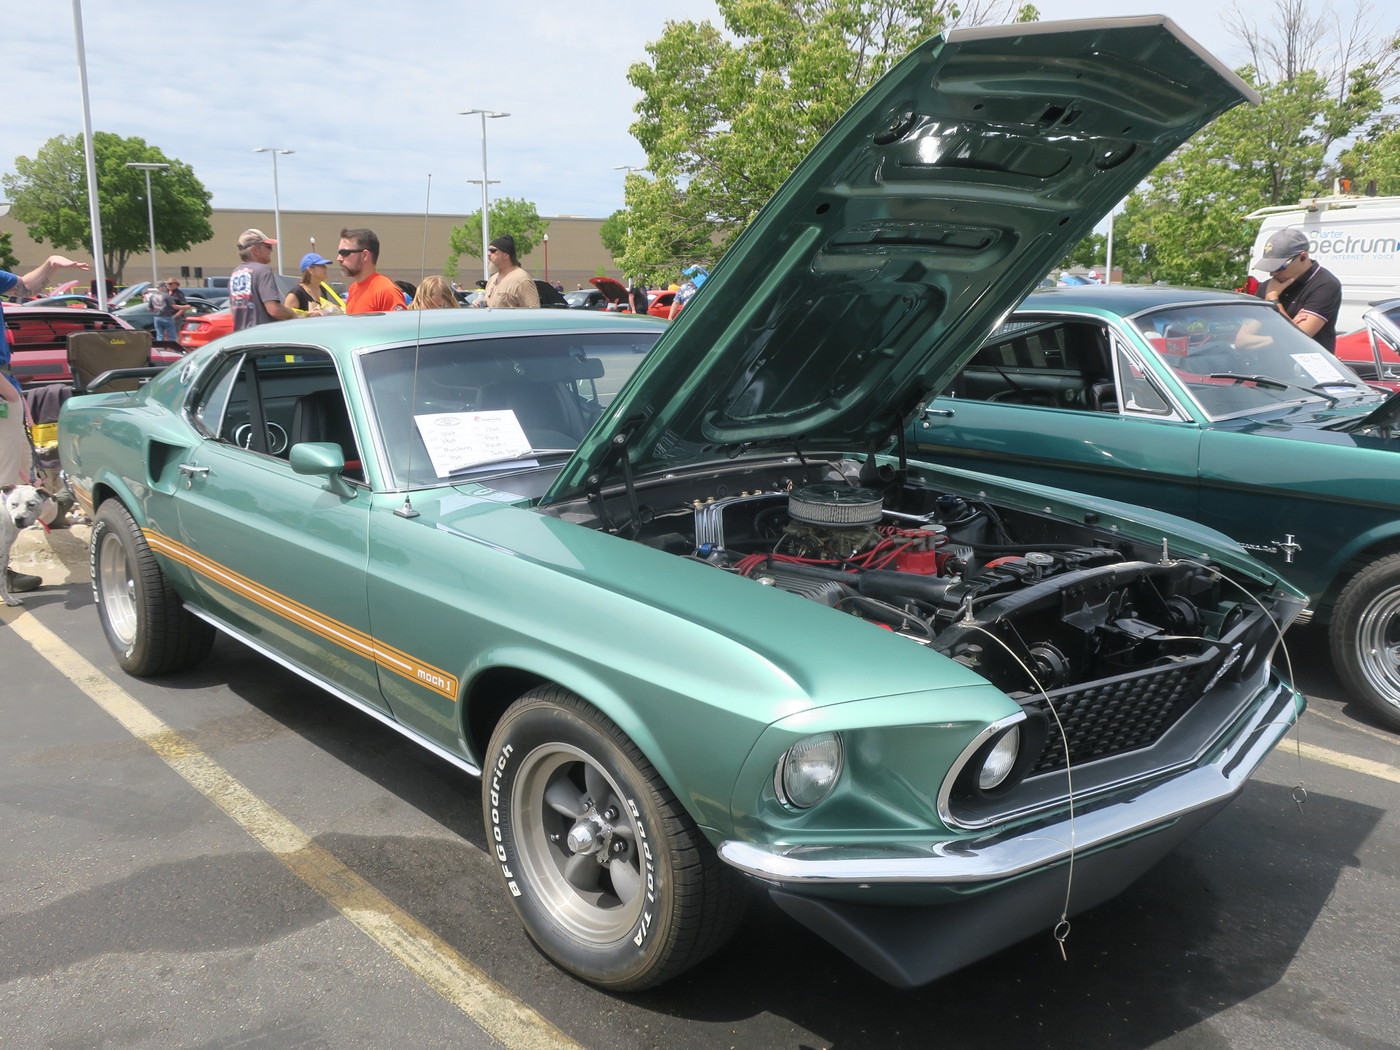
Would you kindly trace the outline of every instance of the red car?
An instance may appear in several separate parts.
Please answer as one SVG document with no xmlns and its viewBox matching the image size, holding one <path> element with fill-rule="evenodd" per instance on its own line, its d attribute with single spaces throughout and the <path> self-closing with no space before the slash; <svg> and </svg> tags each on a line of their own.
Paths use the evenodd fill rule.
<svg viewBox="0 0 1400 1050">
<path fill-rule="evenodd" d="M 4 312 L 6 335 L 11 351 L 11 372 L 24 388 L 49 383 L 72 383 L 67 356 L 67 335 L 87 331 L 133 331 L 132 326 L 111 313 L 92 309 L 76 309 L 61 305 L 6 305 Z M 181 352 L 158 347 L 152 349 L 150 360 L 153 365 L 163 365 L 182 358 Z"/>
<path fill-rule="evenodd" d="M 1400 298 L 1375 303 L 1363 316 L 1367 326 L 1361 330 L 1338 337 L 1334 353 L 1368 382 L 1393 390 L 1400 390 Z"/>
<path fill-rule="evenodd" d="M 231 311 L 222 311 L 188 318 L 182 324 L 178 334 L 178 341 L 183 348 L 194 349 L 233 331 L 233 320 Z M 330 285 L 322 283 L 322 296 L 334 302 L 343 310 L 345 301 Z M 279 274 L 277 278 L 279 291 L 285 296 L 297 282 L 296 278 Z"/>
</svg>

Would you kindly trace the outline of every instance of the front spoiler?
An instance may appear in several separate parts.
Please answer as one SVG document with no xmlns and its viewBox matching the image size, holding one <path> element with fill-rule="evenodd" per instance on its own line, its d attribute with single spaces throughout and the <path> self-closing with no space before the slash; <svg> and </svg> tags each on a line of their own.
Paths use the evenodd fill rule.
<svg viewBox="0 0 1400 1050">
<path fill-rule="evenodd" d="M 1113 795 L 1087 803 L 1070 818 L 1061 813 L 1043 823 L 1024 823 L 974 838 L 924 844 L 759 845 L 733 840 L 722 842 L 717 850 L 722 860 L 746 874 L 781 888 L 908 886 L 922 884 L 945 885 L 967 890 L 1026 874 L 1164 830 L 1196 812 L 1216 809 L 1240 792 L 1248 778 L 1293 725 L 1304 705 L 1301 695 L 1278 680 L 1223 749 L 1207 763 L 1158 783 L 1150 783 L 1126 795 Z"/>
</svg>

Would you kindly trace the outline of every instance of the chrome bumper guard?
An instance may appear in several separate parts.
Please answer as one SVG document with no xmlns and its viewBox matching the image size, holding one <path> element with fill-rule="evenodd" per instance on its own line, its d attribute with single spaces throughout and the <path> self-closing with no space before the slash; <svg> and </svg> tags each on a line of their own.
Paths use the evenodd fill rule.
<svg viewBox="0 0 1400 1050">
<path fill-rule="evenodd" d="M 765 846 L 731 840 L 720 843 L 720 859 L 752 877 L 782 885 L 980 884 L 1022 875 L 1166 828 L 1188 814 L 1222 804 L 1241 791 L 1246 781 L 1296 722 L 1299 696 L 1293 689 L 1280 682 L 1213 761 L 1155 785 L 1145 785 L 1128 797 L 1088 800 L 1071 821 L 1066 815 L 1041 825 L 1031 822 L 978 837 L 920 847 L 912 844 Z"/>
</svg>

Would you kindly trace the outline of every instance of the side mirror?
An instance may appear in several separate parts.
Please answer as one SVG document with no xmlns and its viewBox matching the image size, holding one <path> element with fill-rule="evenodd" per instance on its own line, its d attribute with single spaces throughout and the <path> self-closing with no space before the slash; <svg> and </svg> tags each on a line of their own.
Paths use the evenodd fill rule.
<svg viewBox="0 0 1400 1050">
<path fill-rule="evenodd" d="M 354 498 L 357 490 L 341 475 L 346 466 L 343 451 L 339 444 L 331 442 L 304 442 L 292 446 L 289 455 L 289 462 L 294 472 L 303 475 L 324 477 L 329 491 L 344 498 Z"/>
</svg>

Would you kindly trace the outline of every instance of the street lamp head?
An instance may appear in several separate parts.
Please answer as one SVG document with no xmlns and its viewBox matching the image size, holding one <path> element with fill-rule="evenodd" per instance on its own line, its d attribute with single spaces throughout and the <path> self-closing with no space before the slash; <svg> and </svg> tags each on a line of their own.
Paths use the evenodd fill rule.
<svg viewBox="0 0 1400 1050">
<path fill-rule="evenodd" d="M 167 169 L 171 166 L 167 163 L 147 162 L 127 162 L 125 166 L 140 170 L 149 171 Z"/>
<path fill-rule="evenodd" d="M 270 147 L 259 147 L 251 150 L 256 153 L 271 152 L 275 154 L 280 154 L 284 155 L 296 153 L 294 150 Z"/>
<path fill-rule="evenodd" d="M 459 111 L 459 115 L 475 115 L 480 114 L 484 119 L 489 118 L 494 119 L 508 117 L 512 114 L 507 112 L 495 111 L 474 108 L 463 111 Z"/>
</svg>

